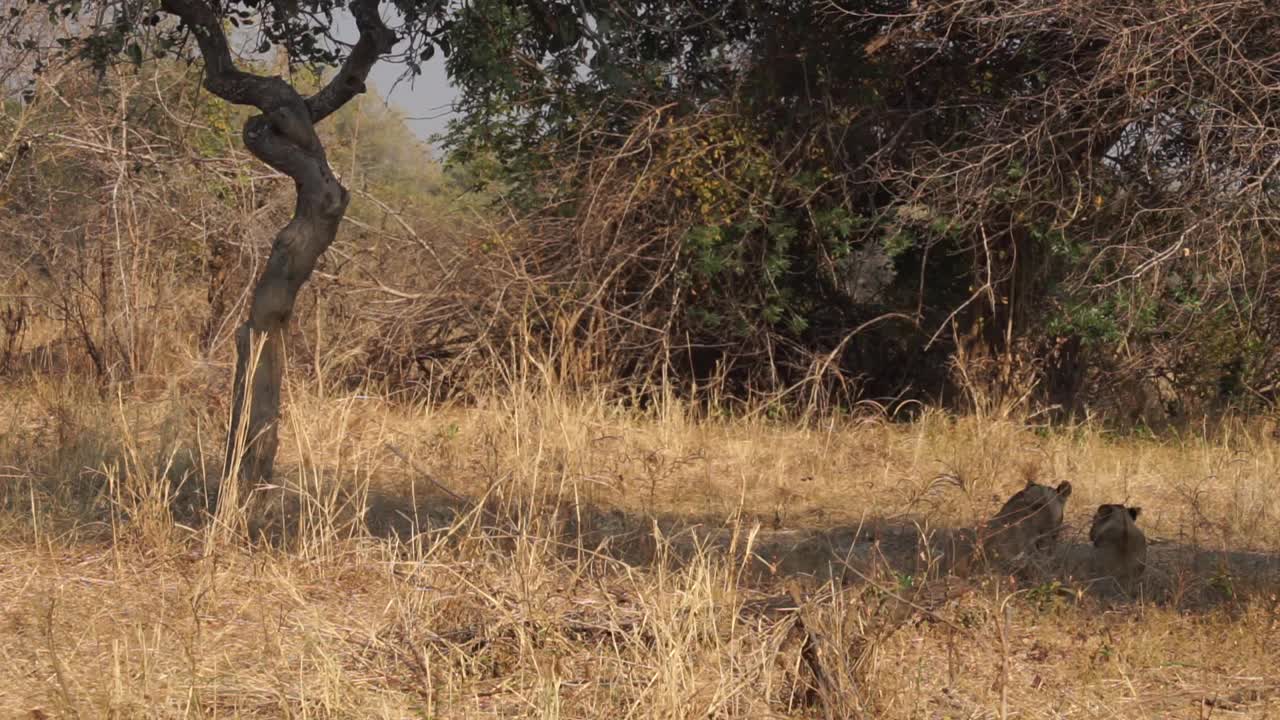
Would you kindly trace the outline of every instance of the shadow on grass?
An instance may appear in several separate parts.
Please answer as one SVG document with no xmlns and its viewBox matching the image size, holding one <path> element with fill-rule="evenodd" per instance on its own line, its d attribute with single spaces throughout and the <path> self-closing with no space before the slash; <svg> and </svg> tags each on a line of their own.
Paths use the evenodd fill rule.
<svg viewBox="0 0 1280 720">
<path fill-rule="evenodd" d="M 635 514 L 613 509 L 550 503 L 459 499 L 440 494 L 419 495 L 414 502 L 403 494 L 368 493 L 363 525 L 373 536 L 408 540 L 418 533 L 432 533 L 468 516 L 480 530 L 510 537 L 527 531 L 555 539 L 567 557 L 582 549 L 640 568 L 662 560 L 678 566 L 709 554 L 724 557 L 732 554 L 741 565 L 743 581 L 764 586 L 789 579 L 812 585 L 833 580 L 846 585 L 892 580 L 900 587 L 943 579 L 977 583 L 996 580 L 1023 590 L 1077 597 L 1091 596 L 1111 602 L 1137 600 L 1195 613 L 1219 609 L 1241 611 L 1256 599 L 1276 605 L 1280 578 L 1280 553 L 1218 549 L 1150 536 L 1146 570 L 1139 585 L 1123 591 L 1111 578 L 1099 577 L 1086 528 L 1065 527 L 1056 549 L 1012 565 L 989 562 L 975 542 L 974 528 L 929 528 L 923 519 L 870 518 L 859 525 L 789 528 L 743 520 L 668 514 Z"/>
<path fill-rule="evenodd" d="M 478 533 L 500 546 L 523 534 L 548 540 L 568 560 L 584 551 L 638 568 L 662 561 L 677 567 L 699 557 L 733 555 L 743 582 L 762 588 L 791 581 L 811 586 L 834 580 L 842 586 L 875 583 L 905 591 L 940 580 L 975 586 L 998 581 L 1006 588 L 1071 597 L 1096 597 L 1110 602 L 1136 599 L 1189 612 L 1241 611 L 1259 600 L 1275 606 L 1280 580 L 1280 553 L 1219 549 L 1149 536 L 1148 566 L 1140 585 L 1127 596 L 1110 579 L 1095 577 L 1086 529 L 1066 527 L 1056 550 L 1014 567 L 988 562 L 974 542 L 973 528 L 929 528 L 923 518 L 870 518 L 861 524 L 824 527 L 783 527 L 748 517 L 732 519 L 690 515 L 638 513 L 517 496 L 496 482 L 483 497 L 462 497 L 421 482 L 408 493 L 376 488 L 355 489 L 339 481 L 322 479 L 305 489 L 273 489 L 265 512 L 250 520 L 250 532 L 274 546 L 287 546 L 299 538 L 298 529 L 309 524 L 346 537 L 363 533 L 409 545 L 416 539 L 436 539 L 461 522 L 470 529 L 455 538 Z M 170 463 L 170 511 L 174 521 L 188 528 L 201 528 L 214 513 L 218 499 L 217 486 L 200 481 L 201 474 L 191 463 Z"/>
</svg>

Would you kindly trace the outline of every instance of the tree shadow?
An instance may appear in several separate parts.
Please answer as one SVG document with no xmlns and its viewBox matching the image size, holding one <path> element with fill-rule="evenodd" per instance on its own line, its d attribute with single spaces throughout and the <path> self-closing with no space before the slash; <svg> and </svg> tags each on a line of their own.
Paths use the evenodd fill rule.
<svg viewBox="0 0 1280 720">
<path fill-rule="evenodd" d="M 1112 604 L 1139 601 L 1189 612 L 1242 611 L 1255 598 L 1274 603 L 1280 583 L 1280 553 L 1216 548 L 1149 536 L 1147 567 L 1139 583 L 1127 589 L 1097 571 L 1086 528 L 1065 527 L 1055 550 L 1003 563 L 985 555 L 977 528 L 929 527 L 924 518 L 868 518 L 857 525 L 845 524 L 819 528 L 783 528 L 756 518 L 729 519 L 693 515 L 633 513 L 614 508 L 535 502 L 520 498 L 472 500 L 435 493 L 417 497 L 415 502 L 400 493 L 370 492 L 363 525 L 375 536 L 408 540 L 418 534 L 439 532 L 468 516 L 477 526 L 509 537 L 533 530 L 555 540 L 567 558 L 584 548 L 600 556 L 640 568 L 663 562 L 679 566 L 710 556 L 735 559 L 742 582 L 762 587 L 794 579 L 810 585 L 835 581 L 843 585 L 893 581 L 902 586 L 934 581 L 1001 582 L 1012 588 L 1049 590 L 1063 596 L 1090 597 Z"/>
</svg>

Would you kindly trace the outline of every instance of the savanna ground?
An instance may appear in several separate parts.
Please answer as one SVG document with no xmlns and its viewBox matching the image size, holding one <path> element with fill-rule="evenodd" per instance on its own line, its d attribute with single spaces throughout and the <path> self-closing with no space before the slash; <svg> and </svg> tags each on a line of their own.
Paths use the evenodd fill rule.
<svg viewBox="0 0 1280 720">
<path fill-rule="evenodd" d="M 223 377 L 192 375 L 104 395 L 80 382 L 35 375 L 7 388 L 0 452 L 4 481 L 0 575 L 0 715 L 8 717 L 912 717 L 1274 717 L 1280 714 L 1280 499 L 1274 490 L 1280 447 L 1264 434 L 1228 425 L 1180 440 L 1121 439 L 1091 427 L 1045 432 L 1008 422 L 925 413 L 912 423 L 846 419 L 793 424 L 752 417 L 704 421 L 674 399 L 643 413 L 591 398 L 571 399 L 519 383 L 473 408 L 407 406 L 373 394 L 325 392 L 318 383 L 291 381 L 276 488 L 247 503 L 220 501 L 209 487 L 220 460 Z M 1029 477 L 1074 483 L 1061 556 L 1017 582 L 995 571 L 948 573 L 941 534 L 980 523 Z M 1133 599 L 1097 592 L 1070 559 L 1083 551 L 1092 509 L 1105 501 L 1142 505 L 1140 524 L 1154 541 L 1146 587 Z"/>
</svg>

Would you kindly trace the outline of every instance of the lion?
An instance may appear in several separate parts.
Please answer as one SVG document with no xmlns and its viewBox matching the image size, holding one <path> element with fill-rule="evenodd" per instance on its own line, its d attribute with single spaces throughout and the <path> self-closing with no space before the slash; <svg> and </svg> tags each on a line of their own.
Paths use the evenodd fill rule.
<svg viewBox="0 0 1280 720">
<path fill-rule="evenodd" d="M 1064 481 L 1055 488 L 1028 480 L 1027 485 L 1010 498 L 987 524 L 984 542 L 999 557 L 1008 560 L 1035 552 L 1048 553 L 1055 549 L 1061 529 L 1067 500 L 1071 495 L 1072 487 L 1070 482 Z"/>
<path fill-rule="evenodd" d="M 1095 561 L 1100 577 L 1112 577 L 1126 592 L 1142 576 L 1146 565 L 1147 543 L 1145 535 L 1135 522 L 1141 512 L 1141 507 L 1127 507 L 1121 504 L 1104 504 L 1099 506 L 1094 516 L 1089 535 L 1094 548 Z"/>
</svg>

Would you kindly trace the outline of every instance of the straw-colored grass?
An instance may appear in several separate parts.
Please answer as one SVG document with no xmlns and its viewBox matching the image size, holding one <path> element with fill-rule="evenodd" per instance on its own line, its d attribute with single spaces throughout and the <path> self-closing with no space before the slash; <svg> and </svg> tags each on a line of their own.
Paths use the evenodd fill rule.
<svg viewBox="0 0 1280 720">
<path fill-rule="evenodd" d="M 1114 438 L 1090 428 L 1042 433 L 1011 424 L 926 414 L 914 424 L 837 420 L 805 427 L 751 420 L 697 421 L 675 401 L 643 414 L 603 402 L 513 391 L 470 409 L 406 408 L 376 396 L 334 395 L 295 382 L 288 391 L 278 488 L 209 517 L 221 441 L 220 409 L 198 387 L 104 398 L 67 383 L 34 379 L 4 389 L 11 410 L 1 419 L 0 716 L 7 717 L 685 718 L 1262 717 L 1280 714 L 1280 493 L 1275 492 L 1280 446 L 1241 430 L 1167 442 Z M 978 524 L 1029 477 L 1073 481 L 1063 553 L 1079 553 L 1093 507 L 1107 501 L 1141 505 L 1153 563 L 1139 598 L 1099 592 L 1068 561 L 1056 561 L 1019 583 L 995 571 L 950 575 L 935 534 Z"/>
</svg>

